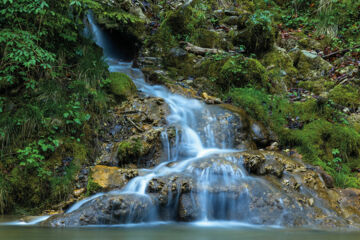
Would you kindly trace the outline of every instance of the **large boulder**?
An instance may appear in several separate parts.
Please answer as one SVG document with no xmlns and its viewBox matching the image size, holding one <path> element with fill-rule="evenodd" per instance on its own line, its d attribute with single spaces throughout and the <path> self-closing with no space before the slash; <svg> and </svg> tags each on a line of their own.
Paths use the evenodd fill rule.
<svg viewBox="0 0 360 240">
<path fill-rule="evenodd" d="M 291 58 L 292 57 L 294 64 L 302 78 L 306 80 L 314 80 L 327 76 L 332 68 L 332 65 L 321 57 L 316 54 L 316 52 L 311 52 L 309 51 L 296 49 L 290 53 Z"/>
<path fill-rule="evenodd" d="M 127 194 L 115 195 L 107 194 L 109 195 L 104 195 L 89 201 L 73 212 L 56 215 L 51 217 L 41 224 L 42 226 L 63 227 L 75 227 L 89 225 L 120 224 L 143 222 L 148 220 L 151 216 L 153 205 L 151 200 L 147 195 Z"/>
<path fill-rule="evenodd" d="M 130 77 L 123 73 L 117 72 L 112 72 L 114 73 L 110 73 L 110 78 L 109 76 L 110 84 L 110 89 L 113 94 L 122 100 L 125 100 L 136 93 L 137 90 L 135 85 Z"/>
</svg>

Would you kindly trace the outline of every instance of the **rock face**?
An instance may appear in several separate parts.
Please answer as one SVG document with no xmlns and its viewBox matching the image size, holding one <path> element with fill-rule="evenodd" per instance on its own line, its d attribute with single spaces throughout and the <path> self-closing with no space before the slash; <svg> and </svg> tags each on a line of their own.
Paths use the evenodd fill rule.
<svg viewBox="0 0 360 240">
<path fill-rule="evenodd" d="M 103 134 L 101 140 L 100 155 L 97 160 L 97 164 L 111 166 L 115 166 L 128 168 L 145 167 L 150 167 L 156 165 L 161 159 L 163 149 L 162 145 L 161 132 L 165 130 L 166 120 L 169 110 L 163 99 L 147 97 L 135 97 L 130 101 L 126 101 L 112 111 L 112 116 L 109 120 L 104 122 Z M 172 129 L 169 129 L 169 136 L 173 136 L 170 133 Z"/>
</svg>

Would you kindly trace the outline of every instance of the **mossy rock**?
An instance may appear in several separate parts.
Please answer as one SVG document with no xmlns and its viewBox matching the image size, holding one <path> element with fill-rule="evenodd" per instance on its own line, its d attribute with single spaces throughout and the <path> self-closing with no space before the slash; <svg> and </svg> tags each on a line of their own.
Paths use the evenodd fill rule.
<svg viewBox="0 0 360 240">
<path fill-rule="evenodd" d="M 206 48 L 217 48 L 221 47 L 220 41 L 220 37 L 218 33 L 217 32 L 205 29 L 200 29 L 196 31 L 195 36 L 195 44 L 201 47 Z"/>
<path fill-rule="evenodd" d="M 188 26 L 190 22 L 192 11 L 187 7 L 182 7 L 175 11 L 170 13 L 168 17 L 164 20 L 163 24 L 167 25 L 172 34 L 176 35 L 180 34 L 181 35 L 188 33 Z"/>
<path fill-rule="evenodd" d="M 246 28 L 238 33 L 233 39 L 235 45 L 241 44 L 245 46 L 247 52 L 254 53 L 260 55 L 272 49 L 274 45 L 277 34 L 276 28 L 272 24 L 272 20 L 271 15 L 268 11 L 264 11 L 258 10 L 251 16 L 249 18 L 246 22 Z"/>
<path fill-rule="evenodd" d="M 135 85 L 130 77 L 123 73 L 115 72 L 111 73 L 109 77 L 110 83 L 110 89 L 113 94 L 122 100 L 124 100 L 130 97 L 135 94 L 136 94 L 137 89 Z"/>
<path fill-rule="evenodd" d="M 354 109 L 360 106 L 360 93 L 359 89 L 353 86 L 349 85 L 338 85 L 331 90 L 330 89 L 329 95 L 329 99 L 330 99 L 336 103 L 346 107 L 349 107 Z"/>
<path fill-rule="evenodd" d="M 326 78 L 321 78 L 319 79 L 303 81 L 300 81 L 298 86 L 302 88 L 306 89 L 312 92 L 317 95 L 321 95 L 321 94 L 326 92 L 333 87 L 334 87 L 335 83 L 332 81 L 327 80 Z"/>
<path fill-rule="evenodd" d="M 131 139 L 133 140 L 123 141 L 118 144 L 118 151 L 117 155 L 119 159 L 119 165 L 122 165 L 132 163 L 137 163 L 137 161 L 141 155 L 142 153 L 143 144 L 142 144 L 141 140 L 137 139 Z"/>
<path fill-rule="evenodd" d="M 331 64 L 319 56 L 314 53 L 308 51 L 302 50 L 298 50 L 291 53 L 290 54 L 290 55 L 294 62 L 294 65 L 297 69 L 304 79 L 315 79 L 322 78 L 328 75 L 330 70 L 331 70 L 332 66 Z"/>
<path fill-rule="evenodd" d="M 187 53 L 184 49 L 177 47 L 173 48 L 171 48 L 167 54 L 163 57 L 164 64 L 169 72 L 170 76 L 175 77 L 180 75 L 186 77 L 192 76 L 194 73 L 194 65 L 195 55 Z"/>
<path fill-rule="evenodd" d="M 273 65 L 285 71 L 290 74 L 296 74 L 297 70 L 294 66 L 293 60 L 291 58 L 286 52 L 285 50 L 277 47 L 273 51 L 269 52 L 262 57 L 261 61 L 263 65 L 268 67 L 269 66 Z"/>
<path fill-rule="evenodd" d="M 286 85 L 286 87 L 291 86 L 296 78 L 298 72 L 294 65 L 292 58 L 290 57 L 284 49 L 276 47 L 271 51 L 267 53 L 262 57 L 261 61 L 263 65 L 270 69 L 271 69 L 269 75 L 273 83 L 272 85 L 276 92 L 282 92 L 283 86 L 280 85 Z"/>
<path fill-rule="evenodd" d="M 268 75 L 266 70 L 264 66 L 258 60 L 251 58 L 246 58 L 243 56 L 235 56 L 237 57 L 232 57 L 228 59 L 222 67 L 220 73 L 221 75 L 218 82 L 223 88 L 228 88 L 231 86 L 240 87 L 244 87 L 249 84 L 255 85 L 261 88 L 268 88 Z"/>
<path fill-rule="evenodd" d="M 205 77 L 211 81 L 216 83 L 216 80 L 220 78 L 220 72 L 222 67 L 229 58 L 230 57 L 226 56 L 222 57 L 221 55 L 215 55 L 219 57 L 215 59 L 215 56 L 204 58 L 199 64 L 195 65 L 195 70 L 196 74 L 194 74 L 198 77 Z"/>
<path fill-rule="evenodd" d="M 292 37 L 293 35 L 297 40 L 299 47 L 303 49 L 310 49 L 321 50 L 326 46 L 324 46 L 318 41 L 308 36 L 303 32 L 297 32 L 297 31 L 292 33 Z"/>
</svg>

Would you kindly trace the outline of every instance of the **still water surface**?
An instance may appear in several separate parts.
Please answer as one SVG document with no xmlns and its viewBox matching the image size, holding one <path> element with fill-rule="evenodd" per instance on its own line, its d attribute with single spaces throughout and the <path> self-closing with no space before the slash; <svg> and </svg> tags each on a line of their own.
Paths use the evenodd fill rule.
<svg viewBox="0 0 360 240">
<path fill-rule="evenodd" d="M 139 225 L 111 227 L 65 228 L 64 229 L 44 228 L 36 226 L 0 226 L 0 240 L 190 240 L 230 240 L 234 239 L 251 240 L 360 240 L 360 232 L 342 231 L 324 231 L 304 229 L 281 229 L 262 227 L 240 226 L 242 225 L 226 223 L 222 225 L 214 226 L 187 224 L 169 224 Z M 0 222 L 5 220 L 0 218 Z"/>
</svg>

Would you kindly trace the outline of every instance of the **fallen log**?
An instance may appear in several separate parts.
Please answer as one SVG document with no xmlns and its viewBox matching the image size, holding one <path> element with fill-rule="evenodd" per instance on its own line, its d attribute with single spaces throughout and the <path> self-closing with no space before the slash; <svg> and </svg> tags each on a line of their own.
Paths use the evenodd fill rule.
<svg viewBox="0 0 360 240">
<path fill-rule="evenodd" d="M 188 42 L 181 41 L 183 42 L 179 42 L 186 45 L 185 46 L 184 49 L 189 52 L 199 55 L 211 54 L 215 54 L 224 53 L 224 51 L 222 50 L 217 49 L 213 48 L 204 48 L 197 46 L 194 45 Z"/>
</svg>

